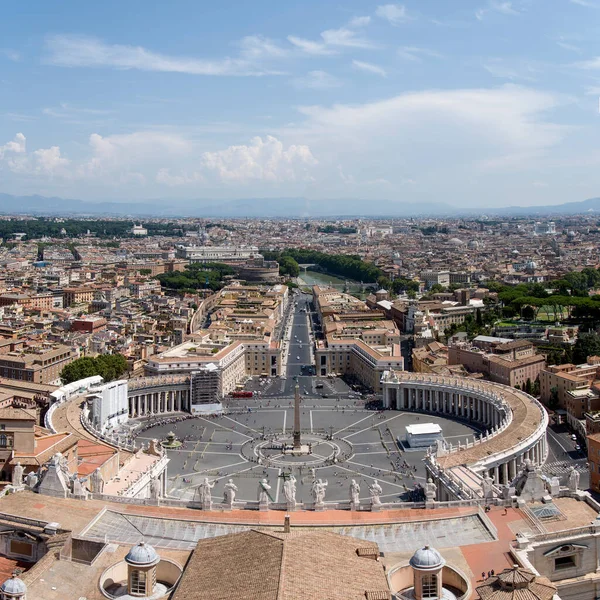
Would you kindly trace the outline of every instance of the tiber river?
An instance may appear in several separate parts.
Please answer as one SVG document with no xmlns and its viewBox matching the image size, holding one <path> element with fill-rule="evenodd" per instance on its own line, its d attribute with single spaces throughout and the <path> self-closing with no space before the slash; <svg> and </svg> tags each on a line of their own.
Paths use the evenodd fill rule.
<svg viewBox="0 0 600 600">
<path fill-rule="evenodd" d="M 347 292 L 362 299 L 366 298 L 369 292 L 366 290 L 362 290 L 360 283 L 351 280 L 347 280 L 320 272 L 309 270 L 305 272 L 301 268 L 299 278 L 305 286 L 322 285 L 335 285 L 336 289 L 342 291 L 344 287 L 340 287 L 347 281 L 348 283 L 348 287 Z"/>
</svg>

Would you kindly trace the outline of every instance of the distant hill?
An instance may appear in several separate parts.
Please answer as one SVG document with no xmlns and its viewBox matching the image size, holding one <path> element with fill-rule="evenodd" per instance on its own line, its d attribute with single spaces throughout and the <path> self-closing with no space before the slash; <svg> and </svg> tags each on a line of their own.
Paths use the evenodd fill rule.
<svg viewBox="0 0 600 600">
<path fill-rule="evenodd" d="M 516 206 L 494 209 L 485 212 L 496 214 L 503 214 L 509 216 L 519 216 L 538 215 L 542 216 L 555 215 L 571 215 L 597 212 L 600 217 L 600 198 L 593 198 L 582 201 L 566 203 L 558 205 L 523 207 Z"/>
<path fill-rule="evenodd" d="M 14 196 L 0 193 L 0 213 L 7 214 L 114 216 L 133 217 L 174 217 L 179 216 L 202 217 L 316 217 L 343 216 L 402 216 L 449 215 L 455 213 L 455 209 L 446 204 L 411 204 L 387 201 L 368 202 L 360 200 L 341 199 L 329 200 L 310 200 L 303 198 L 257 198 L 221 201 L 207 200 L 188 200 L 184 201 L 164 200 L 153 200 L 141 202 L 92 202 L 54 197 L 32 196 Z"/>
<path fill-rule="evenodd" d="M 110 216 L 135 218 L 154 217 L 253 217 L 261 218 L 310 217 L 316 218 L 369 216 L 376 217 L 416 217 L 427 216 L 446 217 L 487 215 L 508 216 L 558 216 L 600 212 L 600 198 L 557 205 L 524 207 L 517 206 L 484 209 L 460 208 L 444 203 L 417 204 L 386 200 L 370 201 L 350 199 L 314 200 L 302 198 L 257 198 L 220 201 L 203 199 L 191 200 L 177 200 L 163 199 L 133 202 L 89 202 L 76 199 L 68 199 L 35 195 L 29 196 L 17 196 L 0 193 L 0 214 L 16 214 L 76 216 Z"/>
</svg>

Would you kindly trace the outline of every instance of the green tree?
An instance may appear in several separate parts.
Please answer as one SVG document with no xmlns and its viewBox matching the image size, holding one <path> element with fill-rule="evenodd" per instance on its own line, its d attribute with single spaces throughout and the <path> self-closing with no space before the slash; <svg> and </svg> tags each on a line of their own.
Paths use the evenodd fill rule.
<svg viewBox="0 0 600 600">
<path fill-rule="evenodd" d="M 295 259 L 287 255 L 283 255 L 279 260 L 279 271 L 280 275 L 285 276 L 294 277 L 298 277 L 300 271 L 298 263 Z"/>
<path fill-rule="evenodd" d="M 62 369 L 60 377 L 64 384 L 71 383 L 87 377 L 98 375 L 102 376 L 105 381 L 111 381 L 116 379 L 123 375 L 128 369 L 128 364 L 126 358 L 120 354 L 108 354 L 95 357 L 85 357 L 78 359 L 67 365 Z"/>
<path fill-rule="evenodd" d="M 588 333 L 580 333 L 575 343 L 573 354 L 573 359 L 576 364 L 581 364 L 586 362 L 588 356 L 593 356 L 600 355 L 600 336 L 594 332 Z"/>
</svg>

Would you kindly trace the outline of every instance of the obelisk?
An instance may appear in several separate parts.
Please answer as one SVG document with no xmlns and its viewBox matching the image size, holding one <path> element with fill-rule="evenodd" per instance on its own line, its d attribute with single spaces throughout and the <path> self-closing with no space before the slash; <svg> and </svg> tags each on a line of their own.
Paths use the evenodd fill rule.
<svg viewBox="0 0 600 600">
<path fill-rule="evenodd" d="M 299 385 L 296 381 L 295 389 L 294 410 L 294 418 L 293 441 L 293 447 L 294 451 L 301 451 L 301 439 L 300 416 L 300 398 Z"/>
</svg>

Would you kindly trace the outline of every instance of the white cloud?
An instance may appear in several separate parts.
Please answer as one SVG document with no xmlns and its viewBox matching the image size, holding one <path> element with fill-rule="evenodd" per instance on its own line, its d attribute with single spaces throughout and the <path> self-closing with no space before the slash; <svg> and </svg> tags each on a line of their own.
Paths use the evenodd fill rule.
<svg viewBox="0 0 600 600">
<path fill-rule="evenodd" d="M 349 26 L 355 28 L 364 27 L 370 24 L 371 20 L 371 16 L 362 16 L 358 17 L 358 16 L 352 18 L 349 23 Z"/>
<path fill-rule="evenodd" d="M 412 46 L 404 46 L 398 49 L 397 53 L 399 57 L 405 60 L 416 62 L 421 62 L 423 57 L 434 58 L 444 58 L 441 54 L 435 51 L 425 48 L 416 47 Z"/>
<path fill-rule="evenodd" d="M 325 43 L 316 41 L 309 40 L 290 35 L 287 38 L 289 42 L 304 53 L 312 55 L 328 55 L 335 54 L 336 51 L 327 47 Z"/>
<path fill-rule="evenodd" d="M 14 62 L 17 62 L 21 60 L 21 54 L 15 50 L 11 49 L 0 49 L 0 55 L 1 55 L 10 60 Z"/>
<path fill-rule="evenodd" d="M 184 171 L 178 174 L 173 174 L 169 168 L 161 168 L 157 173 L 155 179 L 157 183 L 163 184 L 172 187 L 184 186 L 190 184 L 203 182 L 204 178 L 200 173 L 194 172 L 190 174 Z"/>
<path fill-rule="evenodd" d="M 556 41 L 557 45 L 562 48 L 568 51 L 575 52 L 580 54 L 582 52 L 580 47 L 579 49 L 579 47 L 564 41 Z"/>
<path fill-rule="evenodd" d="M 504 60 L 499 58 L 489 59 L 482 67 L 495 78 L 506 79 L 513 81 L 517 80 L 530 81 L 535 81 L 540 72 L 540 66 L 530 61 L 518 61 L 509 64 Z"/>
<path fill-rule="evenodd" d="M 23 141 L 23 149 L 19 155 L 8 159 L 7 162 L 8 167 L 13 173 L 35 176 L 47 176 L 51 177 L 57 175 L 69 178 L 71 173 L 66 169 L 70 166 L 70 161 L 61 155 L 61 149 L 57 146 L 53 146 L 49 148 L 36 150 L 30 154 L 26 154 Z"/>
<path fill-rule="evenodd" d="M 26 137 L 21 133 L 17 133 L 12 141 L 8 142 L 2 146 L 0 146 L 0 160 L 8 153 L 21 154 L 26 152 Z"/>
<path fill-rule="evenodd" d="M 581 61 L 575 64 L 574 66 L 580 69 L 587 70 L 596 70 L 600 69 L 600 56 L 584 61 Z"/>
<path fill-rule="evenodd" d="M 356 181 L 388 180 L 393 189 L 418 181 L 414 194 L 439 195 L 440 190 L 435 181 L 442 179 L 449 185 L 465 190 L 465 182 L 477 177 L 487 181 L 492 174 L 510 170 L 511 175 L 536 165 L 570 133 L 570 129 L 548 121 L 547 113 L 566 102 L 566 98 L 514 85 L 507 85 L 498 88 L 478 89 L 435 90 L 403 94 L 379 101 L 360 105 L 306 106 L 299 108 L 306 121 L 281 130 L 278 135 L 308 146 L 320 158 L 313 174 L 318 185 L 317 194 L 334 197 L 351 192 L 339 175 L 333 184 L 332 173 L 339 173 L 338 164 L 347 176 L 354 175 Z"/>
<path fill-rule="evenodd" d="M 307 145 L 291 145 L 286 148 L 280 140 L 268 134 L 264 139 L 260 137 L 254 137 L 249 145 L 242 145 L 230 146 L 224 150 L 213 152 L 204 152 L 201 157 L 201 164 L 204 169 L 215 174 L 222 181 L 226 182 L 241 183 L 256 180 L 267 182 L 277 182 L 303 180 L 310 180 L 309 168 L 318 163 Z"/>
<path fill-rule="evenodd" d="M 154 165 L 159 165 L 166 160 L 180 159 L 192 151 L 193 147 L 191 143 L 182 136 L 169 133 L 145 131 L 128 134 L 113 135 L 104 137 L 96 133 L 90 135 L 89 142 L 91 157 L 80 165 L 79 172 L 82 177 L 99 177 L 111 173 L 120 173 L 121 175 Z"/>
<path fill-rule="evenodd" d="M 328 55 L 337 54 L 341 48 L 357 48 L 368 49 L 377 47 L 372 42 L 359 35 L 356 30 L 367 26 L 371 20 L 370 16 L 353 17 L 346 26 L 336 29 L 329 29 L 321 32 L 320 36 L 322 40 L 310 40 L 292 35 L 287 36 L 287 40 L 300 51 L 310 55 Z"/>
<path fill-rule="evenodd" d="M 338 78 L 324 71 L 319 70 L 311 71 L 304 77 L 296 78 L 291 81 L 297 88 L 322 89 L 330 89 L 339 87 L 343 84 Z"/>
<path fill-rule="evenodd" d="M 353 60 L 352 64 L 356 69 L 364 71 L 371 73 L 376 74 L 383 77 L 387 77 L 386 71 L 381 67 L 377 65 L 363 61 Z"/>
<path fill-rule="evenodd" d="M 393 25 L 398 25 L 409 20 L 409 18 L 405 6 L 398 4 L 387 4 L 378 6 L 375 12 L 375 15 L 386 20 Z"/>
<path fill-rule="evenodd" d="M 511 1 L 490 0 L 486 6 L 477 10 L 475 15 L 478 20 L 483 20 L 487 14 L 493 12 L 510 16 L 515 16 L 521 14 L 521 11 L 516 9 Z"/>
<path fill-rule="evenodd" d="M 332 46 L 356 48 L 371 48 L 375 47 L 373 43 L 363 38 L 359 37 L 355 31 L 345 28 L 322 31 L 321 36 L 326 46 Z"/>
<path fill-rule="evenodd" d="M 105 109 L 97 109 L 73 106 L 67 103 L 60 103 L 59 107 L 48 107 L 43 109 L 42 112 L 45 115 L 60 118 L 68 118 L 77 115 L 86 115 L 99 116 L 111 114 L 114 111 Z"/>
<path fill-rule="evenodd" d="M 291 35 L 287 37 L 288 41 L 304 53 L 312 55 L 330 55 L 338 53 L 341 48 L 357 48 L 368 49 L 377 47 L 373 43 L 357 34 L 357 32 L 349 28 L 343 27 L 338 29 L 332 29 L 321 32 L 321 41 L 308 40 Z"/>
<path fill-rule="evenodd" d="M 579 6 L 591 8 L 597 8 L 598 6 L 597 4 L 588 0 L 569 0 L 571 3 Z"/>
<path fill-rule="evenodd" d="M 53 146 L 47 149 L 40 149 L 33 152 L 33 161 L 35 166 L 35 170 L 44 174 L 52 175 L 57 171 L 62 169 L 68 166 L 70 162 L 67 158 L 62 157 L 60 149 L 58 146 Z"/>
<path fill-rule="evenodd" d="M 200 58 L 171 56 L 154 52 L 143 47 L 114 44 L 107 44 L 95 38 L 75 35 L 53 35 L 46 39 L 47 55 L 44 60 L 48 64 L 65 67 L 109 67 L 126 70 L 133 69 L 146 71 L 182 73 L 196 75 L 229 76 L 257 76 L 279 73 L 263 66 L 258 59 L 277 56 L 276 46 L 268 40 L 256 36 L 242 39 L 240 57 L 209 60 Z"/>
<path fill-rule="evenodd" d="M 273 41 L 260 35 L 255 35 L 253 36 L 245 36 L 240 42 L 241 52 L 244 57 L 251 59 L 274 58 L 286 58 L 289 54 L 288 50 L 278 45 Z"/>
</svg>

